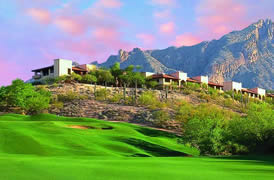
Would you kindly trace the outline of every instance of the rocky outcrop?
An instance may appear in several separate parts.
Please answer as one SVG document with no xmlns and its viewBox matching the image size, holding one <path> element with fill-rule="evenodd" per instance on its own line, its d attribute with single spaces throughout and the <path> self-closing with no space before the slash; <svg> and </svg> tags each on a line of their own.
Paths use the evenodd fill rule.
<svg viewBox="0 0 274 180">
<path fill-rule="evenodd" d="M 116 62 L 120 62 L 123 69 L 129 65 L 139 65 L 143 68 L 142 71 L 161 73 L 164 72 L 168 73 L 177 70 L 184 71 L 188 73 L 190 77 L 200 75 L 209 75 L 210 79 L 219 83 L 230 80 L 241 81 L 244 87 L 250 88 L 258 86 L 268 89 L 274 89 L 274 85 L 273 81 L 274 77 L 274 70 L 273 66 L 274 62 L 274 25 L 272 21 L 268 19 L 264 20 L 260 20 L 257 22 L 240 31 L 234 31 L 224 36 L 217 40 L 213 40 L 209 42 L 202 42 L 193 46 L 171 47 L 161 50 L 149 50 L 143 51 L 138 48 L 134 48 L 133 51 L 128 52 L 120 50 L 118 56 L 110 56 L 106 62 L 99 65 L 100 66 L 110 67 L 112 65 Z"/>
<path fill-rule="evenodd" d="M 153 114 L 156 110 L 152 110 L 148 108 L 139 106 L 124 105 L 119 103 L 112 103 L 105 101 L 95 100 L 93 91 L 94 89 L 94 85 L 83 84 L 75 83 L 60 84 L 46 87 L 52 92 L 53 96 L 60 94 L 64 94 L 70 92 L 75 92 L 79 95 L 85 97 L 85 99 L 76 99 L 63 103 L 63 108 L 53 106 L 49 109 L 49 113 L 69 117 L 85 117 L 101 119 L 111 121 L 119 121 L 135 123 L 153 127 L 169 129 L 180 131 L 181 125 L 172 120 L 171 120 L 164 124 L 164 123 L 159 124 L 155 118 L 154 120 Z M 187 99 L 184 95 L 170 91 L 169 98 L 174 100 L 183 99 Z M 122 88 L 108 87 L 107 88 L 111 96 L 117 93 L 121 93 L 123 90 Z M 154 90 L 159 98 L 163 98 L 165 93 L 164 91 Z M 126 94 L 130 97 L 135 89 L 127 88 Z M 137 96 L 141 95 L 145 89 L 137 89 Z M 97 85 L 97 90 L 106 87 Z"/>
</svg>

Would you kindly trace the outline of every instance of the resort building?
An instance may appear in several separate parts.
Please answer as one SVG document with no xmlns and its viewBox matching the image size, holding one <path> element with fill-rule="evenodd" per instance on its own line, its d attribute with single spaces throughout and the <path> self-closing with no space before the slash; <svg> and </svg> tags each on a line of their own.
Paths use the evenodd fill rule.
<svg viewBox="0 0 274 180">
<path fill-rule="evenodd" d="M 178 85 L 179 85 L 179 83 L 180 79 L 170 75 L 164 74 L 155 74 L 150 77 L 158 82 L 158 86 L 161 88 L 164 88 L 166 86 L 170 86 L 174 84 L 174 83 Z"/>
<path fill-rule="evenodd" d="M 172 76 L 178 79 L 179 79 L 179 86 L 180 86 L 185 83 L 187 82 L 187 73 L 185 73 L 181 71 L 177 71 L 177 72 L 170 74 Z"/>
<path fill-rule="evenodd" d="M 225 86 L 211 82 L 208 82 L 208 86 L 218 90 L 223 90 L 223 87 Z"/>
<path fill-rule="evenodd" d="M 71 60 L 59 59 L 55 59 L 54 62 L 55 63 L 51 66 L 41 68 L 33 70 L 31 71 L 35 73 L 33 77 L 31 77 L 35 80 L 40 80 L 46 77 L 58 77 L 64 75 L 71 75 L 72 72 L 82 75 L 86 74 L 90 69 L 91 67 L 88 65 L 79 65 L 82 67 L 74 67 Z"/>
<path fill-rule="evenodd" d="M 197 81 L 200 83 L 208 84 L 208 76 L 197 76 L 195 77 L 190 78 Z"/>
<path fill-rule="evenodd" d="M 151 72 L 142 72 L 141 74 L 145 77 L 150 77 L 158 82 L 158 88 L 161 88 L 175 86 L 182 87 L 183 83 L 189 83 L 187 82 L 201 84 L 199 85 L 205 84 L 209 87 L 220 90 L 228 91 L 232 91 L 246 95 L 250 96 L 248 97 L 263 99 L 267 96 L 273 98 L 273 94 L 266 94 L 266 90 L 258 87 L 250 89 L 244 88 L 242 87 L 242 83 L 233 81 L 224 82 L 223 85 L 208 81 L 208 76 L 197 76 L 189 78 L 185 72 L 178 71 L 171 74 L 155 74 Z M 46 77 L 58 77 L 64 75 L 71 75 L 73 72 L 82 75 L 86 74 L 90 71 L 96 70 L 96 65 L 86 64 L 75 66 L 71 65 L 73 64 L 71 60 L 59 59 L 54 59 L 54 65 L 33 70 L 31 71 L 35 73 L 32 80 L 40 80 Z"/>
<path fill-rule="evenodd" d="M 142 75 L 147 78 L 148 77 L 149 77 L 155 74 L 156 73 L 150 72 L 141 72 Z"/>
<path fill-rule="evenodd" d="M 225 82 L 224 81 L 223 86 L 224 91 L 228 91 L 233 90 L 231 91 L 241 92 L 242 88 L 242 83 L 231 81 L 227 81 L 229 82 Z"/>
<path fill-rule="evenodd" d="M 258 87 L 250 89 L 252 91 L 256 93 L 256 95 L 260 98 L 258 99 L 263 99 L 266 95 L 266 90 Z"/>
<path fill-rule="evenodd" d="M 97 66 L 92 64 L 84 64 L 82 65 L 76 66 L 82 69 L 84 69 L 88 71 L 93 71 L 97 69 Z"/>
</svg>

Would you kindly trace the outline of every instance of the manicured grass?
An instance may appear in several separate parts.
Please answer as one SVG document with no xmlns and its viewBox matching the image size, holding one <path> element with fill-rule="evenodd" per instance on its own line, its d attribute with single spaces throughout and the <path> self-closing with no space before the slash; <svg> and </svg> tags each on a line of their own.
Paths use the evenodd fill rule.
<svg viewBox="0 0 274 180">
<path fill-rule="evenodd" d="M 274 178 L 274 166 L 260 161 L 234 160 L 230 160 L 207 158 L 173 157 L 172 158 L 158 157 L 154 157 L 150 158 L 144 157 L 118 158 L 110 157 L 85 157 L 79 156 L 75 157 L 71 156 L 61 157 L 42 157 L 34 156 L 12 155 L 14 156 L 0 157 L 0 176 L 2 180 L 36 180 L 63 179 L 70 180 L 81 179 L 104 180 L 112 179 L 117 180 L 127 180 L 131 179 L 146 180 L 157 180 L 161 179 L 176 180 L 188 179 L 207 180 L 263 180 L 270 180 Z"/>
<path fill-rule="evenodd" d="M 195 149 L 177 143 L 178 137 L 169 133 L 154 130 L 127 123 L 115 123 L 93 119 L 83 118 L 72 118 L 58 117 L 54 115 L 49 115 L 45 114 L 34 116 L 23 116 L 11 114 L 10 115 L 0 116 L 0 139 L 4 139 L 0 143 L 0 153 L 7 154 L 29 154 L 43 156 L 100 156 L 123 157 L 148 156 L 154 157 L 198 155 L 200 153 Z M 69 126 L 85 126 L 90 129 L 78 129 L 72 128 Z"/>
<path fill-rule="evenodd" d="M 178 137 L 168 133 L 155 130 L 126 123 L 113 123 L 99 120 L 84 118 L 68 118 L 51 115 L 25 116 L 10 114 L 11 115 L 0 116 L 0 180 L 13 180 L 24 179 L 28 180 L 69 179 L 90 179 L 94 180 L 101 179 L 115 179 L 119 180 L 138 179 L 181 179 L 220 179 L 224 180 L 245 179 L 274 179 L 274 167 L 273 161 L 248 160 L 221 158 L 206 158 L 196 157 L 199 153 L 196 149 L 185 146 L 177 143 Z M 76 129 L 69 127 L 73 125 L 85 126 L 90 129 Z M 183 157 L 191 155 L 195 157 Z"/>
</svg>

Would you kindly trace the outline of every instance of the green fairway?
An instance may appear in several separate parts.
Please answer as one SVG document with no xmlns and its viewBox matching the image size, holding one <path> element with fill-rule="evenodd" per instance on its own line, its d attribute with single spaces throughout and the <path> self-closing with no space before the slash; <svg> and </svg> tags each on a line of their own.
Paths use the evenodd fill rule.
<svg viewBox="0 0 274 180">
<path fill-rule="evenodd" d="M 24 179 L 28 180 L 35 179 L 104 179 L 171 179 L 228 179 L 232 180 L 237 179 L 274 179 L 274 167 L 272 163 L 266 161 L 212 158 L 205 158 L 197 157 L 199 154 L 198 150 L 177 143 L 178 137 L 168 133 L 126 123 L 115 123 L 92 119 L 84 118 L 68 118 L 49 115 L 25 116 L 11 114 L 9 115 L 0 116 L 0 180 L 13 180 Z"/>
</svg>

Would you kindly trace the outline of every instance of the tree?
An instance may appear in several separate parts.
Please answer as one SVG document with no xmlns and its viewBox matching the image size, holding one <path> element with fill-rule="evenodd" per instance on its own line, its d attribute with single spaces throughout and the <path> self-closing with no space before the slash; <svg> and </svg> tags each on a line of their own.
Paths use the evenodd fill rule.
<svg viewBox="0 0 274 180">
<path fill-rule="evenodd" d="M 89 84 L 97 82 L 97 80 L 96 76 L 89 74 L 87 74 L 82 77 L 82 81 L 81 82 Z"/>
<path fill-rule="evenodd" d="M 143 86 L 145 83 L 145 77 L 139 72 L 134 72 L 132 77 L 132 81 L 135 83 L 135 105 L 137 101 L 137 89 L 138 85 L 139 85 Z"/>
<path fill-rule="evenodd" d="M 134 66 L 132 65 L 128 66 L 127 68 L 123 70 L 121 75 L 119 75 L 119 77 L 123 85 L 123 93 L 124 101 L 126 101 L 126 88 L 131 84 L 133 75 Z"/>
<path fill-rule="evenodd" d="M 110 69 L 111 74 L 113 75 L 116 87 L 120 86 L 119 85 L 119 77 L 122 73 L 122 70 L 120 68 L 120 63 L 118 62 L 116 62 Z"/>
<path fill-rule="evenodd" d="M 113 81 L 114 77 L 112 75 L 109 70 L 101 69 L 99 70 L 98 70 L 96 74 L 97 74 L 97 77 L 98 81 L 105 85 L 106 88 L 107 86 L 107 84 Z"/>
<path fill-rule="evenodd" d="M 148 80 L 147 82 L 146 80 L 146 85 L 149 89 L 150 88 L 154 89 L 158 84 L 158 82 L 154 80 Z"/>
</svg>

